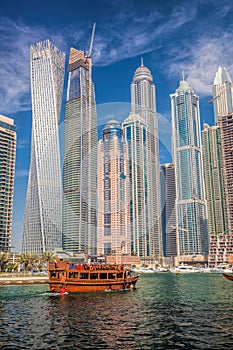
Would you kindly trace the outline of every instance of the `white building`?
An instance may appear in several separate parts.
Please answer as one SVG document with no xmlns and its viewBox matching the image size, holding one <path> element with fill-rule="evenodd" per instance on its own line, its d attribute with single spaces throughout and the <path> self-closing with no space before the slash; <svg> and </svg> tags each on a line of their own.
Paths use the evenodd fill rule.
<svg viewBox="0 0 233 350">
<path fill-rule="evenodd" d="M 58 131 L 61 107 L 64 77 L 65 54 L 60 51 L 48 40 L 30 47 L 31 88 L 32 106 L 32 121 L 31 154 L 30 169 L 24 218 L 22 248 L 22 252 L 33 252 L 40 255 L 48 251 L 53 251 L 57 248 L 61 248 L 62 242 L 61 230 L 62 220 L 62 194 L 60 164 L 59 137 Z"/>
<path fill-rule="evenodd" d="M 117 121 L 111 120 L 106 125 L 102 131 L 102 138 L 99 142 L 98 147 L 98 232 L 98 255 L 112 255 L 119 256 L 131 254 L 130 245 L 130 219 L 129 212 L 130 208 L 129 185 L 129 166 L 127 148 L 127 144 L 123 143 L 122 132 L 122 128 Z"/>
<path fill-rule="evenodd" d="M 145 252 L 146 256 L 155 256 L 159 258 L 163 257 L 162 246 L 162 237 L 161 214 L 160 185 L 159 145 L 158 134 L 158 116 L 156 110 L 155 87 L 152 75 L 149 69 L 144 66 L 142 61 L 141 66 L 136 69 L 131 86 L 131 114 L 138 114 L 144 121 L 146 125 L 146 133 L 144 137 L 144 143 L 145 169 L 146 182 L 147 186 L 144 190 L 145 192 L 147 206 L 146 213 L 147 228 L 146 235 L 146 248 Z M 134 220 L 134 225 L 138 224 L 137 219 L 135 220 L 131 217 L 131 221 Z M 136 196 L 132 201 L 137 200 Z M 136 138 L 134 142 L 139 142 Z M 137 254 L 141 254 L 138 249 Z"/>
</svg>

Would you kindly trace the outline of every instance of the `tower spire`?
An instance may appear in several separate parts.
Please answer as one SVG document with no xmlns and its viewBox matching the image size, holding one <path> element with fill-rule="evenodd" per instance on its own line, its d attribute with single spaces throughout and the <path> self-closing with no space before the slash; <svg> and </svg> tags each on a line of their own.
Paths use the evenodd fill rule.
<svg viewBox="0 0 233 350">
<path fill-rule="evenodd" d="M 143 61 L 143 57 L 141 57 L 141 66 L 144 66 Z"/>
<path fill-rule="evenodd" d="M 185 80 L 184 71 L 182 68 L 182 80 L 184 81 Z"/>
</svg>

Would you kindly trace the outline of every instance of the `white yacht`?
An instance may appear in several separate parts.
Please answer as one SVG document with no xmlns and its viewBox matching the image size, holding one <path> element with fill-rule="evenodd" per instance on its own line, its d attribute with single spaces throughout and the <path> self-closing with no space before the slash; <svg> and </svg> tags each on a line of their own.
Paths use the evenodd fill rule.
<svg viewBox="0 0 233 350">
<path fill-rule="evenodd" d="M 201 269 L 197 267 L 189 265 L 180 265 L 180 266 L 172 268 L 171 271 L 173 273 L 179 274 L 188 273 L 200 273 L 201 271 Z"/>
</svg>

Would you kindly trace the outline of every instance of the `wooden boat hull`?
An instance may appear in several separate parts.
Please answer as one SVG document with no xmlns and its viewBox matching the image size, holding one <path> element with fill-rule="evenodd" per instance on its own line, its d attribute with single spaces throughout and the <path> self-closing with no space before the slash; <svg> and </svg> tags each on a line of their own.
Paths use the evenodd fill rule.
<svg viewBox="0 0 233 350">
<path fill-rule="evenodd" d="M 69 263 L 71 262 L 57 259 L 57 260 L 48 264 L 50 291 L 55 292 L 64 293 L 95 292 L 108 290 L 118 290 L 134 288 L 139 277 L 131 275 L 131 270 L 125 269 L 123 265 L 119 265 L 79 264 Z"/>
<path fill-rule="evenodd" d="M 223 276 L 229 280 L 233 281 L 233 275 L 231 275 L 223 273 Z"/>
<path fill-rule="evenodd" d="M 93 282 L 87 281 L 89 282 L 79 281 L 69 281 L 67 280 L 63 282 L 59 281 L 49 281 L 50 291 L 55 292 L 59 292 L 64 289 L 65 289 L 66 292 L 71 293 L 94 292 L 110 290 L 116 291 L 117 290 L 130 289 L 134 289 L 139 276 L 135 276 L 133 277 L 126 279 L 128 280 L 116 281 L 98 281 L 98 280 Z"/>
</svg>

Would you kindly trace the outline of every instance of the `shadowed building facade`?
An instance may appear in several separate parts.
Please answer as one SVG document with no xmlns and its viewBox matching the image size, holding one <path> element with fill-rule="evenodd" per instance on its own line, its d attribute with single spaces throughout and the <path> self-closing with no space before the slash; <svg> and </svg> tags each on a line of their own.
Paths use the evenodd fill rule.
<svg viewBox="0 0 233 350">
<path fill-rule="evenodd" d="M 161 197 L 162 219 L 163 245 L 163 249 L 164 257 L 173 257 L 177 255 L 177 251 L 176 228 L 176 218 L 175 203 L 176 197 L 175 174 L 175 169 L 173 163 L 166 163 L 161 165 L 161 171 L 160 169 L 161 179 Z"/>
<path fill-rule="evenodd" d="M 221 144 L 221 157 L 223 173 L 223 182 L 225 202 L 226 233 L 222 239 L 221 247 L 219 247 L 219 251 L 221 250 L 226 262 L 229 255 L 233 253 L 233 83 L 225 67 L 219 67 L 214 79 L 213 90 L 213 98 L 215 122 L 219 127 L 220 140 Z"/>
<path fill-rule="evenodd" d="M 10 252 L 12 228 L 12 213 L 13 207 L 14 185 L 15 170 L 16 148 L 16 128 L 14 124 L 14 120 L 10 118 L 0 115 L 0 203 L 1 201 L 0 210 L 0 252 Z"/>
<path fill-rule="evenodd" d="M 209 255 L 208 259 L 210 267 L 226 262 L 229 251 L 232 246 L 228 239 L 226 224 L 226 218 L 225 214 L 226 212 L 224 192 L 223 181 L 222 155 L 221 150 L 221 141 L 220 137 L 219 126 L 209 126 L 208 124 L 204 124 L 204 130 L 202 131 L 203 149 L 203 159 L 205 183 L 205 189 L 207 205 L 208 219 L 209 247 Z"/>
<path fill-rule="evenodd" d="M 64 194 L 63 201 L 63 249 L 68 252 L 77 253 L 86 253 L 95 255 L 97 251 L 96 231 L 97 227 L 96 209 L 97 187 L 97 136 L 96 109 L 94 87 L 92 80 L 92 66 L 90 57 L 86 57 L 83 51 L 71 47 L 70 51 L 68 71 L 68 80 L 67 97 L 65 109 L 64 130 L 64 142 L 63 187 Z"/>
<path fill-rule="evenodd" d="M 32 103 L 32 122 L 31 153 L 30 168 L 24 217 L 22 247 L 22 253 L 32 252 L 41 255 L 45 252 L 53 251 L 57 248 L 61 248 L 62 242 L 61 230 L 62 226 L 62 193 L 60 163 L 59 137 L 58 130 L 60 120 L 60 116 L 64 78 L 65 54 L 60 51 L 48 40 L 30 46 L 31 89 Z"/>
</svg>

